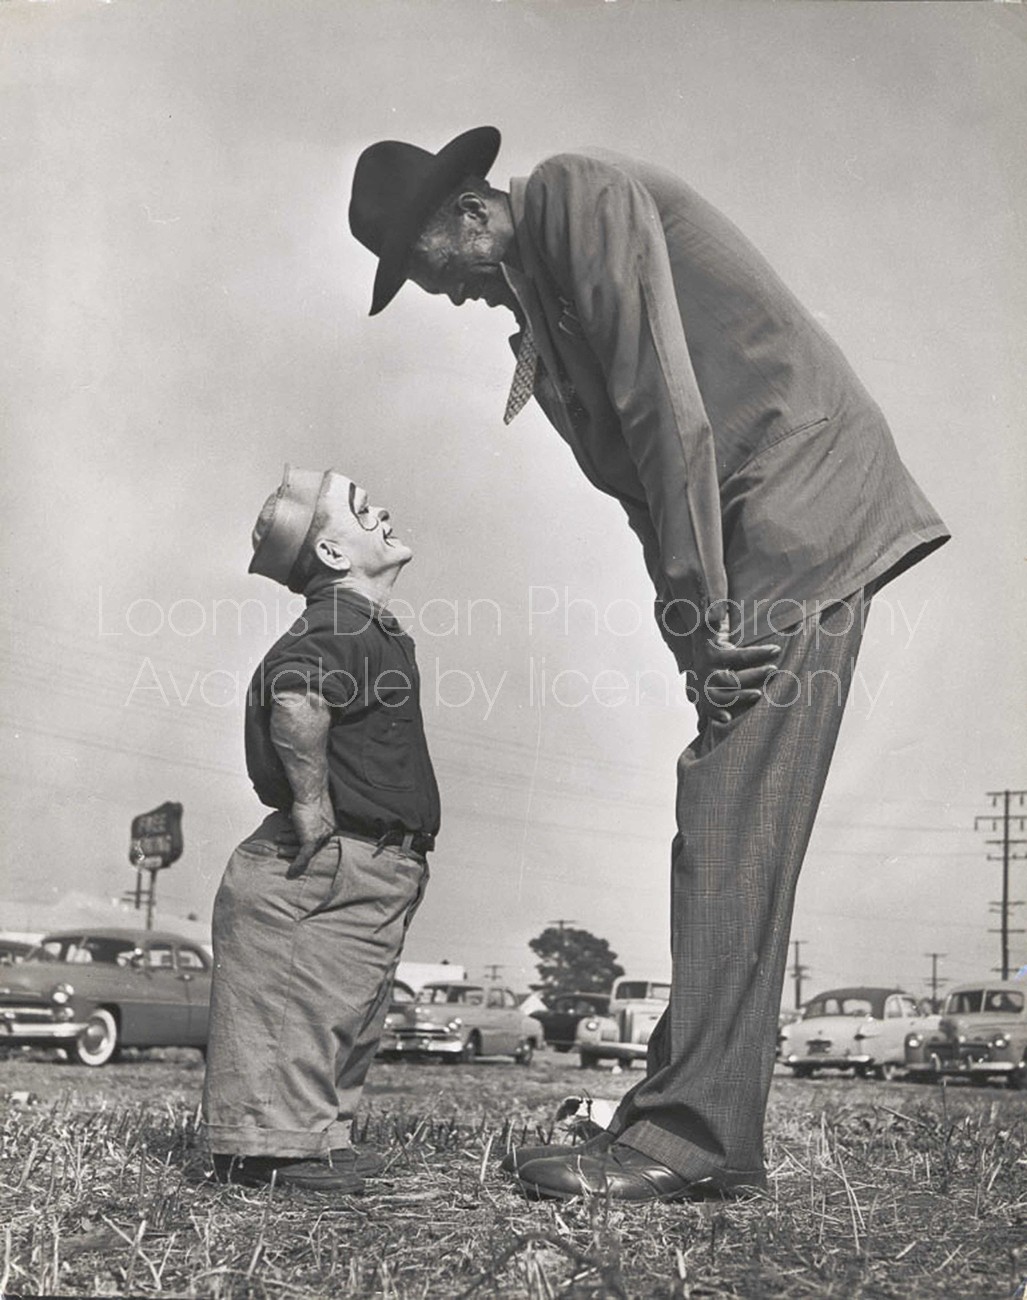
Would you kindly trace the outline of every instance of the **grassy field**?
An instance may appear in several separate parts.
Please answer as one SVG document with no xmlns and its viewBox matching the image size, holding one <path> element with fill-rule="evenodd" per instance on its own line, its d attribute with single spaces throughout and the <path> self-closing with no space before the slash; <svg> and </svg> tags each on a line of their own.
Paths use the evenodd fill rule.
<svg viewBox="0 0 1027 1300">
<path fill-rule="evenodd" d="M 203 1067 L 195 1052 L 142 1055 L 99 1071 L 20 1056 L 0 1061 L 3 1132 L 0 1217 L 4 1225 L 1 1295 L 327 1298 L 502 1297 L 635 1297 L 658 1300 L 743 1297 L 1012 1299 L 1027 1274 L 1027 1093 L 837 1080 L 776 1080 L 768 1120 L 771 1196 L 758 1202 L 621 1208 L 604 1201 L 536 1205 L 523 1200 L 494 1165 L 509 1143 L 549 1138 L 556 1102 L 588 1085 L 596 1096 L 615 1098 L 631 1084 L 632 1074 L 581 1073 L 569 1057 L 544 1054 L 527 1070 L 500 1063 L 451 1067 L 383 1064 L 375 1073 L 359 1135 L 385 1152 L 389 1167 L 365 1197 L 331 1202 L 311 1194 L 226 1188 L 207 1184 L 196 1118 Z"/>
</svg>

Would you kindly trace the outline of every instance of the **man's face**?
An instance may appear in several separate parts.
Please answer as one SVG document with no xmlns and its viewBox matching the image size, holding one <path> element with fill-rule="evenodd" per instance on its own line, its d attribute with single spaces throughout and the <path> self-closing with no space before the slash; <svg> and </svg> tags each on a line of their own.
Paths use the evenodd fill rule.
<svg viewBox="0 0 1027 1300">
<path fill-rule="evenodd" d="M 319 537 L 331 542 L 348 563 L 347 573 L 353 577 L 375 578 L 408 562 L 413 557 L 410 548 L 393 535 L 389 513 L 386 509 L 371 505 L 364 489 L 344 476 L 333 472 L 322 495 L 320 504 L 327 517 Z"/>
<path fill-rule="evenodd" d="M 414 245 L 408 265 L 408 277 L 428 293 L 446 295 L 457 306 L 469 300 L 482 300 L 492 307 L 504 306 L 513 310 L 516 300 L 503 273 L 501 263 L 510 246 L 511 236 L 498 232 L 487 208 L 481 206 L 453 213 L 443 225 L 430 228 Z"/>
</svg>

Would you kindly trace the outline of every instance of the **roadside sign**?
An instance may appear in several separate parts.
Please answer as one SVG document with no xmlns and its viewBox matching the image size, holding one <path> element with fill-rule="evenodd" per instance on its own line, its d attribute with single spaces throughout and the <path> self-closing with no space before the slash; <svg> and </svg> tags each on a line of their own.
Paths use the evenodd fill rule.
<svg viewBox="0 0 1027 1300">
<path fill-rule="evenodd" d="M 181 822 L 183 807 L 180 803 L 167 802 L 157 808 L 133 818 L 131 825 L 131 839 L 128 857 L 134 870 L 152 872 L 168 867 L 182 855 L 183 841 Z"/>
</svg>

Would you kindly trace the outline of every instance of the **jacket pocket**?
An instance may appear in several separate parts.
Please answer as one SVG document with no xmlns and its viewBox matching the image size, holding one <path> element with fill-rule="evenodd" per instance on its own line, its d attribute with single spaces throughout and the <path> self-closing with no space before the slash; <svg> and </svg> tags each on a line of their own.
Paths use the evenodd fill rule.
<svg viewBox="0 0 1027 1300">
<path fill-rule="evenodd" d="M 731 477 L 741 473 L 755 465 L 768 453 L 792 438 L 801 434 L 811 432 L 829 423 L 830 417 L 825 415 L 811 419 L 786 429 L 756 447 L 746 460 L 732 472 Z"/>
</svg>

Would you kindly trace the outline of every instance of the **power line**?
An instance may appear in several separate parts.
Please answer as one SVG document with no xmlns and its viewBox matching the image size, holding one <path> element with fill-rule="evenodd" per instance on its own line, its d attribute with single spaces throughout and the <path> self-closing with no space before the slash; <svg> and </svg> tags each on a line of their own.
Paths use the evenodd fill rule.
<svg viewBox="0 0 1027 1300">
<path fill-rule="evenodd" d="M 1027 824 L 1027 812 L 1013 813 L 1011 809 L 1013 799 L 1017 800 L 1018 807 L 1023 809 L 1027 790 L 987 791 L 996 812 L 992 814 L 978 814 L 974 820 L 974 829 L 979 831 L 982 823 L 989 825 L 993 833 L 1001 826 L 1001 838 L 985 840 L 987 844 L 1001 846 L 1001 855 L 987 854 L 987 861 L 1002 861 L 1002 897 L 1000 902 L 991 904 L 991 910 L 1000 912 L 1000 929 L 989 933 L 1000 933 L 1001 959 L 1000 971 L 1002 980 L 1009 979 L 1009 933 L 1025 933 L 1022 929 L 1010 930 L 1009 922 L 1011 909 L 1022 904 L 1023 900 L 1011 901 L 1009 897 L 1009 869 L 1011 860 L 1022 860 L 1027 854 L 1012 852 L 1013 845 L 1027 845 L 1027 839 L 1012 839 L 1011 824 L 1016 821 L 1018 831 L 1022 834 Z"/>
</svg>

